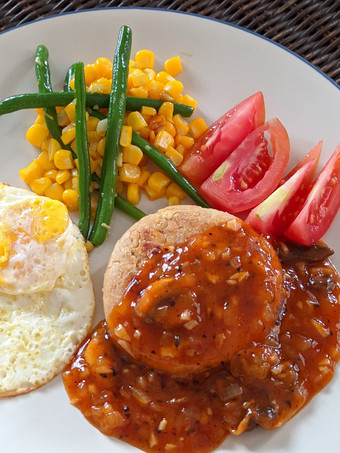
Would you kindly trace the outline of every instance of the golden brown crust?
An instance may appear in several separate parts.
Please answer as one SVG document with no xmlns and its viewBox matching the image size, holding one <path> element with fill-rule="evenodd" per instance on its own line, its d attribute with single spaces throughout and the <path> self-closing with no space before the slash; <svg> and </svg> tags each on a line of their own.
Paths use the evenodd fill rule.
<svg viewBox="0 0 340 453">
<path fill-rule="evenodd" d="M 234 220 L 237 218 L 229 213 L 211 209 L 203 208 L 193 205 L 184 205 L 180 206 L 173 206 L 162 209 L 141 219 L 125 232 L 123 236 L 118 240 L 112 253 L 104 276 L 103 293 L 104 311 L 107 321 L 114 306 L 118 304 L 130 281 L 136 274 L 141 264 L 150 254 L 153 250 L 161 247 L 166 244 L 174 245 L 183 242 L 193 235 L 200 233 L 215 225 L 222 224 L 230 220 Z"/>
</svg>

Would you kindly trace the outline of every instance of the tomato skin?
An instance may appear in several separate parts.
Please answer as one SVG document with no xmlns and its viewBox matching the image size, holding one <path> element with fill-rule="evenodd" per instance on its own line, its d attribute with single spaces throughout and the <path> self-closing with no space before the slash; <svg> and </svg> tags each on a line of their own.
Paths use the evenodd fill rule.
<svg viewBox="0 0 340 453">
<path fill-rule="evenodd" d="M 179 169 L 185 177 L 194 184 L 201 184 L 237 147 L 246 137 L 251 132 L 264 123 L 265 117 L 265 109 L 263 95 L 261 92 L 257 92 L 240 103 L 231 109 L 211 125 L 203 135 L 197 139 L 192 147 L 186 155 Z"/>
<path fill-rule="evenodd" d="M 202 185 L 199 190 L 205 198 L 214 208 L 234 213 L 245 211 L 259 204 L 273 192 L 280 183 L 289 160 L 290 146 L 287 131 L 278 119 L 272 119 L 249 134 L 239 146 Z"/>
<path fill-rule="evenodd" d="M 313 169 L 313 173 L 309 182 L 308 180 L 307 183 L 311 183 L 316 171 L 319 161 L 322 148 L 323 142 L 321 139 L 305 156 L 288 174 L 284 177 L 282 183 L 286 182 L 289 179 L 303 166 L 308 162 L 312 161 L 314 162 Z"/>
<path fill-rule="evenodd" d="M 283 180 L 283 183 L 261 203 L 251 210 L 246 219 L 259 233 L 272 235 L 277 238 L 281 238 L 288 227 L 293 221 L 298 213 L 299 213 L 310 190 L 312 181 L 314 177 L 322 148 L 322 142 L 320 141 L 289 173 Z"/>
<path fill-rule="evenodd" d="M 285 233 L 286 238 L 303 245 L 309 246 L 319 241 L 329 228 L 340 207 L 340 144 L 339 144 L 321 172 L 320 172 L 311 189 L 301 211 L 289 227 Z"/>
</svg>

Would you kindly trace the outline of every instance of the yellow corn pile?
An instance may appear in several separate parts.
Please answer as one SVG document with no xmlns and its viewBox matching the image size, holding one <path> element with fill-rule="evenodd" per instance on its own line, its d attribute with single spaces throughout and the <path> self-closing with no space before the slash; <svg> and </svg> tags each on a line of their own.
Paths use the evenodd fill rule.
<svg viewBox="0 0 340 453">
<path fill-rule="evenodd" d="M 161 171 L 151 171 L 148 165 L 148 160 L 139 147 L 131 144 L 132 131 L 136 132 L 171 160 L 177 167 L 181 164 L 184 154 L 193 144 L 194 140 L 206 130 L 207 126 L 202 118 L 195 118 L 189 122 L 179 114 L 174 114 L 173 101 L 196 108 L 196 101 L 187 94 L 183 94 L 183 84 L 174 78 L 183 70 L 178 56 L 165 61 L 163 70 L 156 72 L 154 68 L 154 54 L 149 50 L 140 50 L 135 56 L 135 60 L 130 61 L 128 81 L 128 96 L 160 99 L 164 101 L 158 111 L 151 107 L 144 107 L 139 111 L 126 112 L 124 124 L 120 136 L 121 151 L 118 160 L 119 171 L 116 192 L 126 197 L 129 202 L 135 205 L 139 203 L 142 191 L 146 194 L 151 201 L 165 196 L 169 205 L 179 204 L 187 195 Z M 76 211 L 78 207 L 78 161 L 72 157 L 72 153 L 61 146 L 58 141 L 51 137 L 45 124 L 43 110 L 37 109 L 38 116 L 34 124 L 27 130 L 27 140 L 39 149 L 40 154 L 28 167 L 21 170 L 20 175 L 35 193 L 63 201 L 70 211 Z M 87 131 L 90 155 L 91 171 L 100 178 L 105 142 L 106 121 L 87 115 Z M 112 64 L 108 58 L 98 58 L 94 63 L 85 66 L 85 81 L 88 92 L 109 93 L 111 88 Z M 62 141 L 76 153 L 75 138 L 75 105 L 73 101 L 64 108 L 57 108 L 59 124 L 62 128 Z M 97 202 L 96 193 L 97 185 L 92 183 L 93 213 Z"/>
</svg>

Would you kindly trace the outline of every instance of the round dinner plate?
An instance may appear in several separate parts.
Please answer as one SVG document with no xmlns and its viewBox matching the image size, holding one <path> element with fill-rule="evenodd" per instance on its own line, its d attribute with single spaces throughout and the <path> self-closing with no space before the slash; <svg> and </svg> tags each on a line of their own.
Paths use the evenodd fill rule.
<svg viewBox="0 0 340 453">
<path fill-rule="evenodd" d="M 185 91 L 197 99 L 199 108 L 196 114 L 204 117 L 208 124 L 243 99 L 258 91 L 262 91 L 265 99 L 267 119 L 278 117 L 287 129 L 291 142 L 290 168 L 320 140 L 324 141 L 320 167 L 325 163 L 340 141 L 340 87 L 301 58 L 275 43 L 240 28 L 215 20 L 189 14 L 162 10 L 126 8 L 112 9 L 108 8 L 63 15 L 38 21 L 1 34 L 0 39 L 0 99 L 18 93 L 37 91 L 34 70 L 34 56 L 37 45 L 44 44 L 49 48 L 52 79 L 56 90 L 61 88 L 67 68 L 76 61 L 91 63 L 100 56 L 112 58 L 120 26 L 124 24 L 131 27 L 133 34 L 132 57 L 138 49 L 149 49 L 155 52 L 157 69 L 161 70 L 164 60 L 179 54 L 183 65 L 183 72 L 177 77 L 184 83 Z M 89 453 L 98 452 L 133 453 L 136 449 L 116 439 L 106 437 L 90 425 L 78 410 L 70 405 L 59 375 L 52 382 L 29 394 L 0 400 L 0 442 L 7 453 L 31 453 L 39 451 L 46 453 Z M 229 436 L 216 452 L 315 453 L 325 450 L 332 453 L 339 450 L 338 406 L 340 399 L 340 377 L 338 372 L 332 382 L 303 410 L 283 427 L 274 431 L 256 430 L 237 437 Z M 35 112 L 25 110 L 0 118 L 0 181 L 24 188 L 17 171 L 30 163 L 36 151 L 26 141 L 25 132 L 35 119 Z M 90 255 L 90 263 L 97 300 L 96 322 L 103 318 L 101 303 L 101 290 L 104 271 L 114 243 L 132 223 L 131 219 L 115 210 L 109 239 Z M 338 236 L 340 229 L 339 214 L 324 240 L 336 251 L 333 261 L 340 269 L 340 253 Z M 162 206 L 164 202 L 150 203 L 144 199 L 142 208 L 148 213 Z"/>
</svg>

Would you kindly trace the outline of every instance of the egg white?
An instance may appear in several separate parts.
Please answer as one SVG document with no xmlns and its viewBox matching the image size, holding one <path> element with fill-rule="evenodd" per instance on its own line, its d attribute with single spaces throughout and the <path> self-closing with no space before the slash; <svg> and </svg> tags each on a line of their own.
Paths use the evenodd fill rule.
<svg viewBox="0 0 340 453">
<path fill-rule="evenodd" d="M 70 220 L 67 229 L 67 239 L 63 248 L 54 256 L 51 248 L 51 252 L 46 258 L 45 269 L 55 271 L 52 267 L 56 265 L 56 259 L 62 260 L 64 264 L 58 268 L 58 275 L 51 290 L 39 290 L 23 292 L 21 287 L 19 294 L 9 294 L 0 288 L 0 397 L 17 395 L 28 392 L 37 388 L 48 382 L 62 370 L 71 358 L 91 327 L 95 305 L 94 293 L 88 263 L 88 257 L 84 242 L 79 230 Z M 25 267 L 24 272 L 29 272 L 29 266 Z M 28 249 L 22 252 L 22 256 L 29 251 Z M 30 261 L 30 254 L 25 258 Z"/>
<path fill-rule="evenodd" d="M 7 242 L 10 249 L 9 258 L 7 262 L 0 265 L 0 292 L 16 295 L 33 293 L 37 291 L 52 289 L 58 277 L 64 272 L 67 254 L 65 252 L 73 241 L 71 236 L 70 219 L 65 230 L 47 240 L 42 241 L 34 237 L 33 227 L 34 221 L 39 222 L 32 205 L 38 200 L 42 202 L 42 215 L 44 215 L 44 203 L 61 207 L 60 202 L 39 197 L 29 191 L 1 184 L 0 189 L 0 231 L 2 235 L 2 240 Z"/>
</svg>

